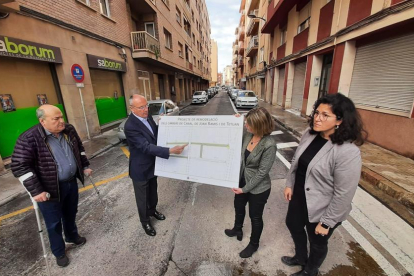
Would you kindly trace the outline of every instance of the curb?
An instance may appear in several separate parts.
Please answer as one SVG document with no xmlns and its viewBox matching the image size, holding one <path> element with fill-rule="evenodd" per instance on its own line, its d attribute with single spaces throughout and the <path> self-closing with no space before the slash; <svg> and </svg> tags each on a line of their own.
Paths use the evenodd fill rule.
<svg viewBox="0 0 414 276">
<path fill-rule="evenodd" d="M 17 198 L 21 196 L 22 195 L 26 194 L 28 193 L 24 190 L 21 191 L 7 198 L 0 201 L 0 207 L 7 204 Z"/>
<path fill-rule="evenodd" d="M 115 146 L 120 144 L 122 142 L 120 141 L 117 142 L 106 146 L 92 154 L 88 159 L 90 160 L 94 158 L 100 154 L 107 151 L 113 147 L 115 147 Z"/>
<path fill-rule="evenodd" d="M 278 119 L 276 115 L 272 115 L 272 116 L 277 123 L 291 132 L 296 136 L 300 138 L 302 137 L 302 133 L 301 133 L 288 125 L 282 121 Z"/>
</svg>

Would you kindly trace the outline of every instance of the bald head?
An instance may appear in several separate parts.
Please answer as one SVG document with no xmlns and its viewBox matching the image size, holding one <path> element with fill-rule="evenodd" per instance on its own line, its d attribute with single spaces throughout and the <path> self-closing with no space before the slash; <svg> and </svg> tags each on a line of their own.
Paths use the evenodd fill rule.
<svg viewBox="0 0 414 276">
<path fill-rule="evenodd" d="M 148 109 L 147 107 L 148 103 L 145 97 L 141 96 L 143 95 L 134 94 L 130 99 L 130 107 L 132 112 L 136 115 L 142 118 L 147 118 L 148 116 Z"/>
<path fill-rule="evenodd" d="M 55 106 L 49 104 L 45 104 L 40 107 L 36 110 L 36 114 L 40 122 L 44 128 L 53 134 L 57 134 L 64 130 L 65 128 L 65 124 L 61 110 Z"/>
</svg>

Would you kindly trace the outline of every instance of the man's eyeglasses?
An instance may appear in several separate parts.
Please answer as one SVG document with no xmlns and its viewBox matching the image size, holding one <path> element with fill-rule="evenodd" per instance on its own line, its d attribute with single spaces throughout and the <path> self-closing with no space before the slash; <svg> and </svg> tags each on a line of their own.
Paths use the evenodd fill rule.
<svg viewBox="0 0 414 276">
<path fill-rule="evenodd" d="M 149 104 L 146 105 L 138 107 L 131 105 L 131 107 L 141 110 L 145 110 L 145 109 L 149 108 Z"/>
</svg>

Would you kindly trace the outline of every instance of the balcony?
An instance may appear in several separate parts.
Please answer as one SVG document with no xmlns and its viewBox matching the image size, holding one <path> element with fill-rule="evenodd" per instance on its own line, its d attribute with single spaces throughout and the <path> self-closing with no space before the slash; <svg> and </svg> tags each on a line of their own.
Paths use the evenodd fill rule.
<svg viewBox="0 0 414 276">
<path fill-rule="evenodd" d="M 144 31 L 139 31 L 141 32 L 131 32 L 131 38 L 133 53 L 133 58 L 153 58 L 157 59 L 161 56 L 160 45 L 159 41 L 148 33 Z"/>
<path fill-rule="evenodd" d="M 308 42 L 309 28 L 307 28 L 295 36 L 293 40 L 293 53 L 296 53 L 304 49 L 308 46 Z"/>
<path fill-rule="evenodd" d="M 235 30 L 235 35 L 238 35 L 239 29 L 237 26 Z"/>
<path fill-rule="evenodd" d="M 285 57 L 286 47 L 286 43 L 284 43 L 284 44 L 278 47 L 277 50 L 277 57 L 276 55 L 277 60 L 281 59 Z"/>
<path fill-rule="evenodd" d="M 193 71 L 193 64 L 187 61 L 186 62 L 186 68 L 192 71 Z"/>
<path fill-rule="evenodd" d="M 252 9 L 253 11 L 254 9 L 259 7 L 259 4 L 260 0 L 250 0 L 247 5 L 248 6 L 247 8 L 247 12 L 248 14 L 251 13 Z"/>
<path fill-rule="evenodd" d="M 244 65 L 244 61 L 243 56 L 239 56 L 238 59 L 238 67 L 243 67 Z"/>
<path fill-rule="evenodd" d="M 244 41 L 245 35 L 245 27 L 244 25 L 240 27 L 239 26 L 238 40 L 240 41 Z"/>
<path fill-rule="evenodd" d="M 246 51 L 246 55 L 247 57 L 251 57 L 255 55 L 258 51 L 258 36 L 253 36 L 250 40 Z"/>
<path fill-rule="evenodd" d="M 259 24 L 260 19 L 258 18 L 258 14 L 259 10 L 257 9 L 255 10 L 254 10 L 249 14 L 252 14 L 257 17 L 255 18 L 251 18 L 248 26 L 246 35 L 249 36 L 256 35 L 258 34 Z"/>
<path fill-rule="evenodd" d="M 238 45 L 239 49 L 239 54 L 242 55 L 243 55 L 244 51 L 244 42 L 243 41 L 239 41 Z"/>
<path fill-rule="evenodd" d="M 237 45 L 233 46 L 234 55 L 235 54 L 237 54 L 239 50 L 239 46 Z"/>
</svg>

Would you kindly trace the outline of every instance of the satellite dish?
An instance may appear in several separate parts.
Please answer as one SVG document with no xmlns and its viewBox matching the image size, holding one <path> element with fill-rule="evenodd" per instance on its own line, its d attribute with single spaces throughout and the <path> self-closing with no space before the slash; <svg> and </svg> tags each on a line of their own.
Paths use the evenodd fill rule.
<svg viewBox="0 0 414 276">
<path fill-rule="evenodd" d="M 0 12 L 0 19 L 4 19 L 8 17 L 9 15 L 9 13 Z"/>
</svg>

